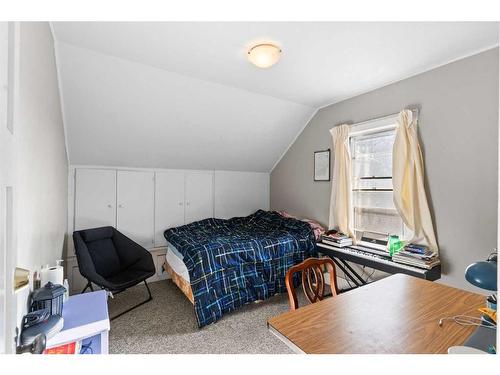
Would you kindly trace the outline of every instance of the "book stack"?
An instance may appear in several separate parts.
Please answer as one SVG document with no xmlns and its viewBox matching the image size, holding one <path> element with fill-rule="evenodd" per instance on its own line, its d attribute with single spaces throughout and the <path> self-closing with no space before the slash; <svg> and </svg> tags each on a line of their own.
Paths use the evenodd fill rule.
<svg viewBox="0 0 500 375">
<path fill-rule="evenodd" d="M 342 247 L 351 246 L 353 243 L 352 238 L 340 232 L 336 231 L 329 231 L 327 232 L 321 236 L 321 239 L 323 243 L 337 247 Z"/>
<path fill-rule="evenodd" d="M 397 253 L 393 255 L 392 259 L 394 262 L 413 266 L 426 269 L 430 269 L 441 263 L 437 254 L 425 246 L 421 245 L 411 244 L 407 244 L 404 249 Z"/>
</svg>

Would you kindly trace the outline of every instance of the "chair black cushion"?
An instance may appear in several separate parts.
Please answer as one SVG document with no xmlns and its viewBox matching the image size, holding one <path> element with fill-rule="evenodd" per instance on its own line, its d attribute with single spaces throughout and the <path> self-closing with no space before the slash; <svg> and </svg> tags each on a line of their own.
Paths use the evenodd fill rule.
<svg viewBox="0 0 500 375">
<path fill-rule="evenodd" d="M 111 227 L 102 227 L 98 228 L 85 230 L 79 232 L 86 243 L 99 240 L 107 239 L 111 239 L 113 236 L 113 228 Z"/>
<path fill-rule="evenodd" d="M 112 227 L 102 227 L 73 232 L 73 237 L 80 273 L 90 281 L 104 288 L 114 291 L 122 290 L 139 283 L 145 280 L 156 273 L 151 253 Z"/>
<path fill-rule="evenodd" d="M 117 286 L 117 289 L 124 289 L 132 286 L 136 284 L 135 280 L 142 278 L 144 271 L 139 269 L 131 268 L 107 279 L 112 283 Z"/>
<path fill-rule="evenodd" d="M 120 259 L 116 250 L 113 242 L 111 238 L 106 238 L 104 239 L 96 240 L 91 242 L 87 242 L 87 247 L 97 272 L 102 276 L 106 278 L 113 275 L 118 274 L 121 270 Z"/>
</svg>

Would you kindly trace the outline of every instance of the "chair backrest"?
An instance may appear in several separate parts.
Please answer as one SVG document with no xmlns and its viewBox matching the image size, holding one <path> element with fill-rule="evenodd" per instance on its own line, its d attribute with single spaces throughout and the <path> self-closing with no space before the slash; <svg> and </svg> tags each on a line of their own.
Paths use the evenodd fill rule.
<svg viewBox="0 0 500 375">
<path fill-rule="evenodd" d="M 113 227 L 102 227 L 92 229 L 77 231 L 78 235 L 80 235 L 89 253 L 95 268 L 98 274 L 105 278 L 117 274 L 121 269 L 121 262 L 117 250 L 113 241 L 114 229 Z M 75 243 L 75 252 L 83 251 Z"/>
<path fill-rule="evenodd" d="M 295 274 L 301 271 L 302 275 L 301 279 L 303 289 L 306 297 L 312 304 L 323 299 L 325 295 L 325 281 L 323 272 L 325 265 L 328 271 L 330 279 L 330 288 L 333 296 L 338 295 L 335 272 L 335 263 L 329 258 L 309 258 L 301 263 L 291 267 L 286 274 L 285 281 L 289 298 L 290 306 L 290 310 L 296 310 L 298 307 L 298 301 L 293 280 Z"/>
</svg>

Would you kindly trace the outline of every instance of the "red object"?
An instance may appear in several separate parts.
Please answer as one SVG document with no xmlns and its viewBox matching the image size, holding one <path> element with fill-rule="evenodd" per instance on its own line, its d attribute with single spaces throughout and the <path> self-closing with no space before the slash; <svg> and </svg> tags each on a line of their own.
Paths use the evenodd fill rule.
<svg viewBox="0 0 500 375">
<path fill-rule="evenodd" d="M 55 347 L 44 350 L 43 354 L 78 354 L 77 352 L 78 342 L 74 342 L 70 343 Z"/>
</svg>

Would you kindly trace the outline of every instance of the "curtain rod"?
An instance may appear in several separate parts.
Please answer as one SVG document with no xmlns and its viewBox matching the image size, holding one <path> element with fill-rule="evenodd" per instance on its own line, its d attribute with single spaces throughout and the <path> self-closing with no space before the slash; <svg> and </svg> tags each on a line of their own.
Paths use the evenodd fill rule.
<svg viewBox="0 0 500 375">
<path fill-rule="evenodd" d="M 398 113 L 395 113 L 379 117 L 371 119 L 366 120 L 364 121 L 351 124 L 349 125 L 355 126 L 360 125 L 371 122 L 381 120 L 392 117 L 396 116 L 401 112 L 396 112 Z M 417 117 L 418 119 L 419 109 L 417 108 L 405 108 L 405 110 L 409 110 L 414 113 Z"/>
</svg>

